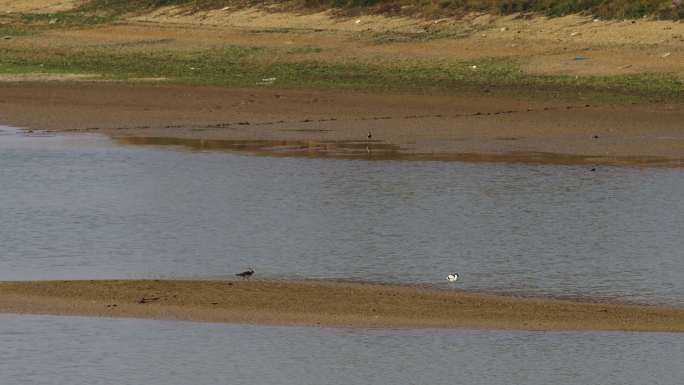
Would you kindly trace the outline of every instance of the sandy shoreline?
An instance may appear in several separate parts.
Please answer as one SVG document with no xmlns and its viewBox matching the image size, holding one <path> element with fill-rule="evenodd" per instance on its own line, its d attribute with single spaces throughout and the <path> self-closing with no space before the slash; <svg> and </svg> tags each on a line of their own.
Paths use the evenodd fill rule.
<svg viewBox="0 0 684 385">
<path fill-rule="evenodd" d="M 0 312 L 8 313 L 124 317 L 255 324 L 349 327 L 467 328 L 513 330 L 594 330 L 683 332 L 684 328 L 684 309 L 648 306 L 562 301 L 553 299 L 513 297 L 403 286 L 327 281 L 196 281 L 187 280 L 118 280 L 114 281 L 45 281 L 0 283 Z"/>
<path fill-rule="evenodd" d="M 377 94 L 306 90 L 244 89 L 156 84 L 19 82 L 0 84 L 0 123 L 20 127 L 71 132 L 99 132 L 118 139 L 123 143 L 184 145 L 192 148 L 239 150 L 266 155 L 352 158 L 441 160 L 602 165 L 681 166 L 684 162 L 684 132 L 680 129 L 684 116 L 684 108 L 676 104 L 614 105 L 594 105 L 581 102 L 545 101 L 481 95 L 423 95 Z"/>
</svg>

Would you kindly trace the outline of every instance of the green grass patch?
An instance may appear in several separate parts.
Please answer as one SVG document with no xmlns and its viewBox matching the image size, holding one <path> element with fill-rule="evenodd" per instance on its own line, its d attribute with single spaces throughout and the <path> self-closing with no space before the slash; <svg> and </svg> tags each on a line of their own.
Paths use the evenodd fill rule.
<svg viewBox="0 0 684 385">
<path fill-rule="evenodd" d="M 464 38 L 470 36 L 476 32 L 486 30 L 490 28 L 489 26 L 480 26 L 472 25 L 464 28 L 452 29 L 427 30 L 419 32 L 410 32 L 386 31 L 375 33 L 371 36 L 371 41 L 375 44 L 383 44 L 409 42 L 425 42 L 433 40 L 449 38 L 453 39 Z"/>
<path fill-rule="evenodd" d="M 175 39 L 167 38 L 162 39 L 144 39 L 140 40 L 123 42 L 110 43 L 100 44 L 96 46 L 99 48 L 115 49 L 124 48 L 134 48 L 156 46 L 170 44 L 176 41 Z"/>
<path fill-rule="evenodd" d="M 250 33 L 257 34 L 271 34 L 269 33 L 282 34 L 289 33 L 294 31 L 297 30 L 293 28 L 281 27 L 271 27 L 273 28 L 254 29 L 249 31 Z"/>
<path fill-rule="evenodd" d="M 428 93 L 432 92 L 455 93 L 493 89 L 520 90 L 553 94 L 581 95 L 588 93 L 597 93 L 609 96 L 666 97 L 681 99 L 684 94 L 684 82 L 668 74 L 651 74 L 608 76 L 555 76 L 526 74 L 521 69 L 521 62 L 514 58 L 492 58 L 470 61 L 435 63 L 430 61 L 362 62 L 331 63 L 307 59 L 298 61 L 282 60 L 290 54 L 284 49 L 232 46 L 216 50 L 182 51 L 136 49 L 129 47 L 114 49 L 93 48 L 74 50 L 52 50 L 0 49 L 0 72 L 9 73 L 35 72 L 92 74 L 115 79 L 126 79 L 147 77 L 167 78 L 174 82 L 235 87 L 248 87 L 315 88 Z"/>
<path fill-rule="evenodd" d="M 89 14 L 78 11 L 67 11 L 63 12 L 47 13 L 14 14 L 0 15 L 0 38 L 16 36 L 34 35 L 46 31 L 54 29 L 76 28 L 87 27 L 109 23 L 116 21 L 118 17 L 111 15 L 99 15 Z"/>
<path fill-rule="evenodd" d="M 21 21 L 25 24 L 35 24 L 52 26 L 57 27 L 74 27 L 89 26 L 101 24 L 110 23 L 116 20 L 116 17 L 112 15 L 99 15 L 76 11 L 63 11 L 65 12 L 45 13 L 34 13 L 21 15 Z"/>
<path fill-rule="evenodd" d="M 33 33 L 31 29 L 27 27 L 22 25 L 10 24 L 0 24 L 0 38 L 29 35 Z"/>
<path fill-rule="evenodd" d="M 323 49 L 319 47 L 312 47 L 307 46 L 303 47 L 296 47 L 285 50 L 287 54 L 310 54 L 319 53 L 323 51 Z"/>
</svg>

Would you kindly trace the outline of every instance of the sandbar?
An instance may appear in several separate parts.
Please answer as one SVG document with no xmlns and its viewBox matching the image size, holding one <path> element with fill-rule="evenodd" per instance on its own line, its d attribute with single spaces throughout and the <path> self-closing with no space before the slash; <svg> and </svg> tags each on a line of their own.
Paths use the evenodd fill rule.
<svg viewBox="0 0 684 385">
<path fill-rule="evenodd" d="M 684 309 L 656 306 L 571 301 L 548 298 L 524 298 L 428 287 L 324 280 L 83 280 L 67 281 L 0 282 L 0 312 L 8 313 L 111 317 L 124 317 L 246 324 L 334 327 L 421 328 L 452 328 L 518 330 L 679 332 L 684 331 Z"/>
</svg>

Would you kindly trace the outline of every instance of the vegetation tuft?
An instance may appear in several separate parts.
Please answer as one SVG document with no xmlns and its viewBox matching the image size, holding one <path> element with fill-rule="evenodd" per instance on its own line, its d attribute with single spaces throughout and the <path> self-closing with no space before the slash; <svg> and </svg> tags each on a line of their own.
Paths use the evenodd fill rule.
<svg viewBox="0 0 684 385">
<path fill-rule="evenodd" d="M 117 19 L 116 15 L 93 14 L 77 10 L 50 13 L 5 14 L 0 16 L 0 33 L 1 37 L 14 36 L 33 35 L 51 29 L 60 29 L 86 27 L 101 24 L 111 23 Z"/>
<path fill-rule="evenodd" d="M 58 27 L 85 26 L 109 23 L 115 20 L 115 17 L 111 15 L 106 16 L 86 13 L 77 11 L 63 11 L 65 12 L 45 13 L 29 13 L 21 15 L 21 20 L 24 24 L 37 25 L 45 25 Z"/>
</svg>

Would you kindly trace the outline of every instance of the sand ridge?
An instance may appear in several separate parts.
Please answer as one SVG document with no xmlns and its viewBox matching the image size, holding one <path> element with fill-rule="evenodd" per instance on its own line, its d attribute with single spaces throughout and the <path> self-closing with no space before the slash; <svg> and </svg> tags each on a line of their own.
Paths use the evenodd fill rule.
<svg viewBox="0 0 684 385">
<path fill-rule="evenodd" d="M 564 301 L 538 298 L 522 298 L 397 285 L 331 281 L 271 281 L 251 280 L 239 281 L 211 280 L 97 280 L 91 281 L 0 282 L 0 312 L 115 317 L 128 317 L 216 322 L 345 327 L 399 327 L 543 330 L 599 330 L 684 332 L 684 309 L 649 306 Z"/>
</svg>

